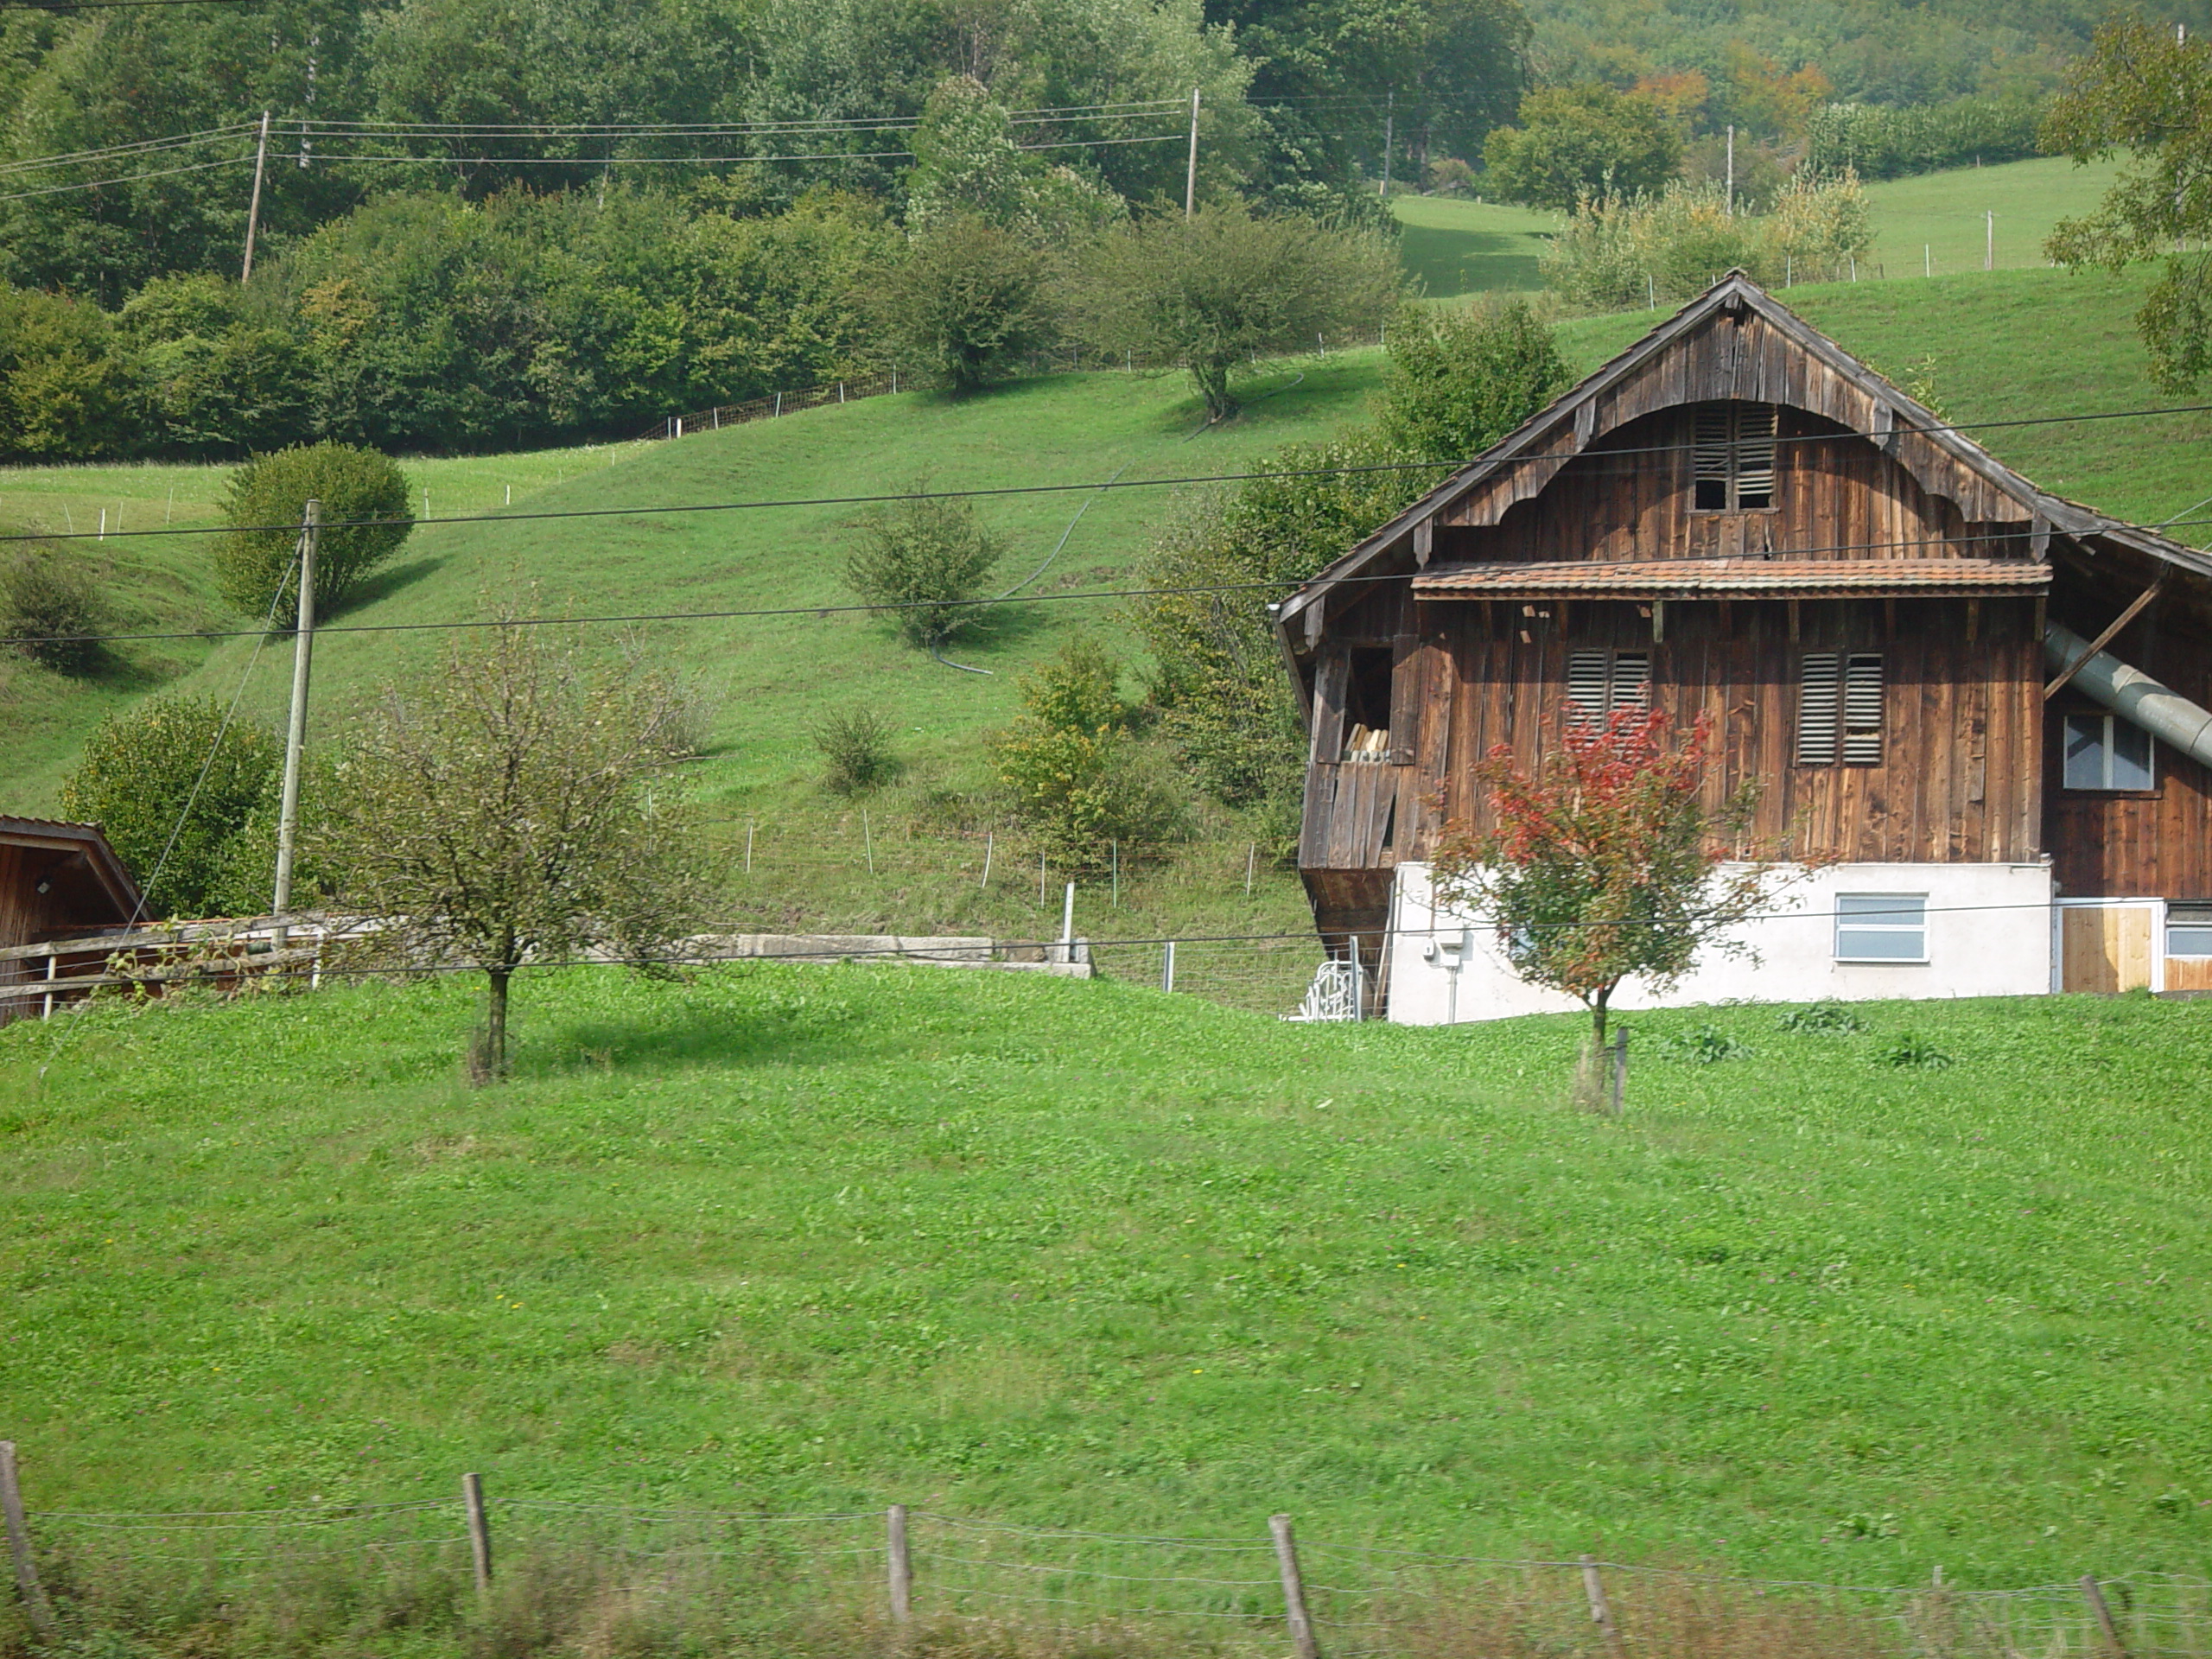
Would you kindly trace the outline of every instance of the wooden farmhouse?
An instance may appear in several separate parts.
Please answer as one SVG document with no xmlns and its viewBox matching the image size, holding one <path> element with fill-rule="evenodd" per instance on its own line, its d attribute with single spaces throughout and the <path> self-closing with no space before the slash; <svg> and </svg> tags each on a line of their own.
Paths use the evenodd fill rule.
<svg viewBox="0 0 2212 1659">
<path fill-rule="evenodd" d="M 1567 717 L 1656 705 L 1683 725 L 1705 714 L 1720 738 L 1714 795 L 1756 779 L 1763 836 L 1783 836 L 1820 866 L 1745 930 L 1758 962 L 1709 959 L 1667 1000 L 1867 998 L 2212 988 L 2212 557 L 2037 489 L 1737 274 L 1731 275 L 1273 607 L 1312 734 L 1299 862 L 1321 933 L 1339 958 L 1356 946 L 1377 1003 L 1400 1021 L 1486 1018 L 1571 1004 L 1521 984 L 1477 921 L 1433 902 L 1426 860 L 1444 821 L 1485 824 L 1473 763 L 1501 742 L 1531 766 Z"/>
</svg>

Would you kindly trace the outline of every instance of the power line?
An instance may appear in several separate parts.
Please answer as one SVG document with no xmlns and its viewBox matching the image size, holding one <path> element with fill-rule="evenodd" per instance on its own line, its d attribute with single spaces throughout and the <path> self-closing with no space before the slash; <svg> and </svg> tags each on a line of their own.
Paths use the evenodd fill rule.
<svg viewBox="0 0 2212 1659">
<path fill-rule="evenodd" d="M 252 162 L 256 158 L 251 154 L 212 162 L 149 171 L 97 181 L 84 181 L 0 194 L 0 201 L 10 201 L 140 182 L 209 170 L 240 166 Z M 195 3 L 204 3 L 207 0 L 192 0 Z"/>
<path fill-rule="evenodd" d="M 512 523 L 680 513 L 883 505 L 899 502 L 975 499 L 1205 485 L 1258 480 L 1425 470 L 1459 469 L 1477 464 L 1471 461 L 1405 461 L 1192 475 L 1046 485 L 988 486 L 961 490 L 904 492 L 823 498 L 804 498 L 440 516 L 415 518 L 367 518 L 325 521 L 325 530 L 398 524 Z M 1875 440 L 1876 436 L 1923 435 L 2212 412 L 2211 404 L 1897 428 L 1884 435 L 1853 430 L 1775 438 L 1776 446 Z M 1666 444 L 1535 453 L 1501 458 L 1499 467 L 1592 457 L 1608 460 L 1649 454 L 1689 453 L 1694 444 Z M 291 531 L 297 526 L 287 524 L 211 525 L 105 533 L 104 539 Z M 104 538 L 99 531 L 19 533 L 0 536 L 0 544 Z M 2003 537 L 1934 537 L 1952 543 Z M 1868 548 L 1919 543 L 1849 543 Z M 2174 519 L 2169 524 L 2195 524 L 2195 520 Z"/>
<path fill-rule="evenodd" d="M 1102 589 L 965 600 L 809 604 L 777 607 L 563 616 L 512 617 L 404 623 L 332 624 L 317 626 L 316 634 L 413 632 L 567 626 L 614 626 L 669 622 L 772 619 L 794 616 L 827 617 L 847 614 L 890 614 L 916 609 L 988 609 L 1001 604 L 1052 603 L 1218 594 L 1299 588 L 1313 577 L 1282 577 L 1246 582 L 1137 588 Z M 214 640 L 252 637 L 267 630 L 232 628 L 100 634 L 16 635 L 0 637 L 0 645 Z M 1847 543 L 1790 550 L 1803 555 L 1875 552 L 1938 542 L 1946 547 L 2021 539 L 2018 531 L 1879 543 Z M 1414 573 L 1395 572 L 1340 577 L 1347 585 L 1413 581 Z M 937 499 L 930 496 L 867 498 L 884 501 Z M 1103 489 L 1103 485 L 1052 487 Z M 2210 518 L 2177 523 L 2212 524 Z"/>
<path fill-rule="evenodd" d="M 53 156 L 0 162 L 0 175 L 81 163 L 128 155 L 152 153 L 171 149 L 184 148 L 219 138 L 236 137 L 257 130 L 257 124 L 248 122 L 81 151 L 62 153 Z"/>
</svg>

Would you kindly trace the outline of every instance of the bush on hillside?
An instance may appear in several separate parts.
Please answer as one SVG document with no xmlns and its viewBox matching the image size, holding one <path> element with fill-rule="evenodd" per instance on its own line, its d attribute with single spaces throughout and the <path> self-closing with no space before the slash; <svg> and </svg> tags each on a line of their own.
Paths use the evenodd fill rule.
<svg viewBox="0 0 2212 1659">
<path fill-rule="evenodd" d="M 870 707 L 858 706 L 823 714 L 811 728 L 811 740 L 826 761 L 824 785 L 834 793 L 847 796 L 865 792 L 894 780 L 902 767 L 891 746 L 891 727 Z"/>
<path fill-rule="evenodd" d="M 143 887 L 151 915 L 258 914 L 267 906 L 272 869 L 247 870 L 242 849 L 257 815 L 267 816 L 281 784 L 282 749 L 271 734 L 234 718 L 214 698 L 161 696 L 105 719 L 88 739 L 79 766 L 64 780 L 60 808 L 72 819 L 99 823 L 118 855 Z"/>
<path fill-rule="evenodd" d="M 957 635 L 981 626 L 981 607 L 976 603 L 1002 556 L 1001 543 L 982 524 L 969 500 L 928 497 L 926 480 L 917 480 L 908 498 L 872 512 L 861 520 L 859 538 L 847 563 L 846 577 L 851 590 L 866 604 L 884 607 L 899 635 L 922 649 L 935 651 Z"/>
<path fill-rule="evenodd" d="M 103 629 L 108 613 L 96 579 L 75 549 L 54 543 L 29 543 L 0 554 L 0 637 L 16 654 L 68 674 L 85 674 L 103 660 L 103 647 L 93 636 Z"/>
<path fill-rule="evenodd" d="M 1592 311 L 1623 310 L 1692 297 L 1732 269 L 1742 268 L 1766 286 L 1842 278 L 1872 245 L 1872 233 L 1863 189 L 1853 174 L 1826 178 L 1802 169 L 1781 188 L 1769 213 L 1729 213 L 1719 185 L 1675 181 L 1655 196 L 1584 198 L 1539 261 L 1546 285 L 1572 306 Z"/>
<path fill-rule="evenodd" d="M 1026 358 L 1047 345 L 1053 333 L 1045 295 L 1046 264 L 1043 253 L 1015 233 L 974 213 L 947 215 L 914 239 L 903 258 L 882 274 L 877 301 L 882 346 L 898 361 L 958 393 L 970 393 L 1017 373 Z"/>
<path fill-rule="evenodd" d="M 1489 301 L 1450 311 L 1409 308 L 1393 323 L 1383 396 L 1377 412 L 1382 437 L 1412 456 L 1448 462 L 1465 461 L 1483 452 L 1563 391 L 1572 379 L 1549 327 L 1539 321 L 1525 301 Z"/>
<path fill-rule="evenodd" d="M 1102 868 L 1117 844 L 1122 853 L 1175 840 L 1189 832 L 1186 798 L 1157 753 L 1139 741 L 1131 728 L 1136 707 L 1120 694 L 1122 664 L 1094 641 L 1078 638 L 1055 659 L 1020 677 L 1021 716 L 1014 726 L 994 734 L 987 742 L 1001 786 L 1008 794 L 1012 811 L 1056 865 L 1074 870 Z"/>
<path fill-rule="evenodd" d="M 138 437 L 139 403 L 124 347 L 110 319 L 94 305 L 62 296 L 0 287 L 0 457 L 37 461 L 96 459 L 128 452 Z"/>
<path fill-rule="evenodd" d="M 2026 95 L 2001 98 L 1966 97 L 1919 108 L 1893 108 L 1859 103 L 1831 104 L 1815 112 L 1808 124 L 1803 165 L 1832 174 L 1848 168 L 1867 180 L 1885 180 L 1951 168 L 2020 160 L 2039 154 L 2039 131 L 2047 105 L 2044 100 Z"/>
<path fill-rule="evenodd" d="M 216 541 L 214 554 L 218 585 L 224 597 L 244 614 L 259 618 L 278 600 L 276 623 L 287 626 L 296 615 L 296 562 L 305 503 L 318 499 L 324 528 L 317 540 L 315 594 L 317 613 L 337 610 L 366 575 L 397 550 L 414 526 L 406 480 L 394 461 L 376 451 L 327 442 L 277 451 L 242 466 L 232 476 L 223 506 L 232 531 Z"/>
</svg>

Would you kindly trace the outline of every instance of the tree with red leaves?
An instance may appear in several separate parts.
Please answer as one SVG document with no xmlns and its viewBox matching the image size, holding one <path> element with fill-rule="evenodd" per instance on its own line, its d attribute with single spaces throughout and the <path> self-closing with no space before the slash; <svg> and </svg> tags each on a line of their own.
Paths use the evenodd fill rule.
<svg viewBox="0 0 2212 1659">
<path fill-rule="evenodd" d="M 1516 766 L 1507 745 L 1496 746 L 1475 770 L 1489 791 L 1494 828 L 1480 835 L 1458 819 L 1445 827 L 1433 858 L 1437 897 L 1495 925 L 1506 959 L 1522 980 L 1577 997 L 1592 1014 L 1592 1036 L 1577 1094 L 1595 1087 L 1597 1058 L 1606 1042 L 1609 1004 L 1622 981 L 1632 975 L 1662 990 L 1682 979 L 1707 947 L 1731 957 L 1752 954 L 1732 931 L 1762 907 L 1777 887 L 1777 860 L 1750 852 L 1745 840 L 1759 789 L 1748 781 L 1713 807 L 1706 804 L 1712 732 L 1701 715 L 1679 744 L 1670 743 L 1670 721 L 1662 710 L 1618 709 L 1608 721 L 1595 721 L 1568 703 L 1559 741 L 1531 775 Z"/>
</svg>

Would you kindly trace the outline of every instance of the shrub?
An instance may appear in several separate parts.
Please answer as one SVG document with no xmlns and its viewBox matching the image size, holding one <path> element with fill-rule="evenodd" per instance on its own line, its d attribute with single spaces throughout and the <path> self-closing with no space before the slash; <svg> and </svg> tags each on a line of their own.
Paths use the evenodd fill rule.
<svg viewBox="0 0 2212 1659">
<path fill-rule="evenodd" d="M 1188 828 L 1185 798 L 1156 753 L 1138 741 L 1129 729 L 1133 709 L 1118 691 L 1122 664 L 1093 642 L 1080 639 L 1065 648 L 1058 659 L 1025 674 L 1020 683 L 1023 715 L 1014 726 L 993 736 L 988 743 L 1000 782 L 1011 798 L 1012 810 L 1055 861 L 1067 868 L 1095 868 L 1107 860 L 1113 842 L 1126 849 L 1176 839 Z"/>
<path fill-rule="evenodd" d="M 281 591 L 285 595 L 276 621 L 288 626 L 297 613 L 291 574 L 305 503 L 317 498 L 326 528 L 318 537 L 315 585 L 317 612 L 340 607 L 365 575 L 397 550 L 413 527 L 405 477 L 390 458 L 374 450 L 327 442 L 288 448 L 250 461 L 232 473 L 224 506 L 232 531 L 218 540 L 214 555 L 219 588 L 226 599 L 245 615 L 261 617 Z"/>
<path fill-rule="evenodd" d="M 1832 1001 L 1823 1001 L 1785 1012 L 1777 1021 L 1780 1030 L 1800 1034 L 1850 1034 L 1864 1030 L 1864 1023 L 1855 1014 L 1841 1004 Z"/>
<path fill-rule="evenodd" d="M 1942 1070 L 1952 1065 L 1951 1058 L 1909 1030 L 1877 1052 L 1876 1058 L 1878 1063 L 1902 1069 Z"/>
<path fill-rule="evenodd" d="M 259 810 L 270 806 L 281 780 L 281 747 L 270 734 L 248 723 L 227 719 L 224 706 L 213 699 L 176 696 L 154 698 L 129 711 L 107 716 L 88 739 L 80 764 L 64 781 L 60 804 L 68 817 L 100 824 L 117 853 L 143 887 L 149 912 L 156 916 L 260 912 L 269 895 L 259 888 L 271 872 L 255 871 L 251 888 L 237 853 Z"/>
<path fill-rule="evenodd" d="M 812 741 L 826 760 L 825 786 L 836 794 L 848 795 L 867 791 L 894 780 L 902 766 L 890 747 L 890 728 L 872 709 L 862 706 L 823 714 L 811 728 Z"/>
<path fill-rule="evenodd" d="M 97 639 L 66 637 L 98 634 L 107 614 L 93 575 L 69 549 L 52 543 L 21 543 L 0 563 L 0 638 L 13 639 L 10 648 L 19 655 L 67 673 L 86 673 L 101 661 L 102 647 Z"/>
<path fill-rule="evenodd" d="M 1504 436 L 1567 388 L 1573 379 L 1548 328 L 1523 301 L 1490 302 L 1444 312 L 1408 308 L 1391 327 L 1389 364 L 1378 423 L 1384 438 L 1417 458 L 1457 462 L 1468 461 Z"/>
<path fill-rule="evenodd" d="M 980 624 L 976 598 L 1003 554 L 1001 544 L 982 524 L 969 500 L 928 498 L 926 480 L 917 480 L 911 497 L 868 515 L 861 520 L 860 539 L 847 564 L 848 586 L 866 603 L 889 607 L 898 632 L 913 645 L 934 651 L 957 634 Z"/>
<path fill-rule="evenodd" d="M 1662 1038 L 1654 1046 L 1660 1056 L 1692 1064 L 1709 1065 L 1746 1057 L 1752 1052 L 1738 1039 L 1707 1022 Z"/>
<path fill-rule="evenodd" d="M 904 259 L 882 274 L 879 310 L 887 341 L 900 361 L 911 365 L 958 393 L 972 393 L 1018 371 L 1024 359 L 1049 342 L 1052 331 L 1044 297 L 1044 256 L 1013 232 L 969 212 L 950 216 L 915 238 Z"/>
<path fill-rule="evenodd" d="M 1974 163 L 1993 163 L 2034 156 L 2038 153 L 2038 132 L 2046 108 L 2041 100 L 2015 96 L 1998 98 L 1969 96 L 1918 108 L 1893 108 L 1859 103 L 1832 104 L 1815 112 L 1808 124 L 1805 163 L 1817 169 L 1852 169 L 1866 179 L 1884 180 Z"/>
</svg>

